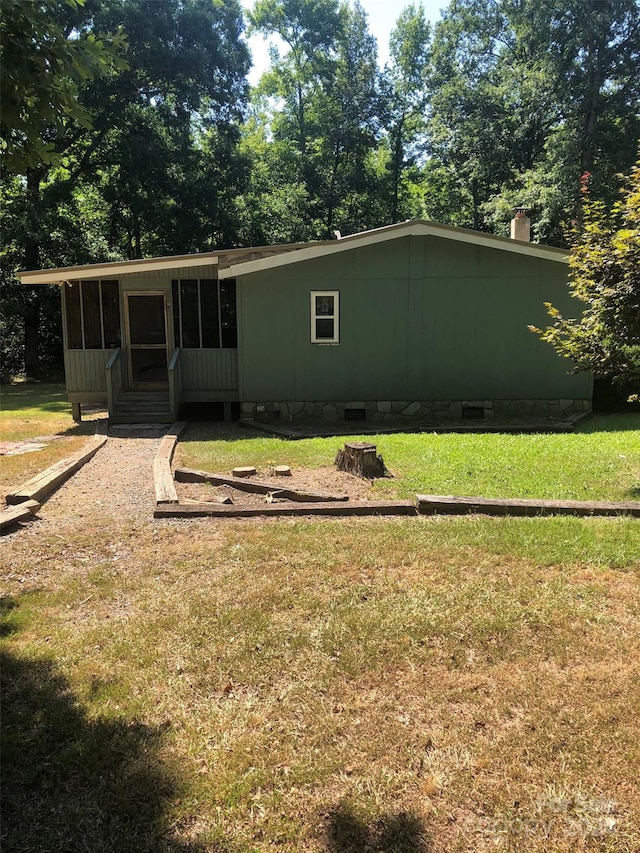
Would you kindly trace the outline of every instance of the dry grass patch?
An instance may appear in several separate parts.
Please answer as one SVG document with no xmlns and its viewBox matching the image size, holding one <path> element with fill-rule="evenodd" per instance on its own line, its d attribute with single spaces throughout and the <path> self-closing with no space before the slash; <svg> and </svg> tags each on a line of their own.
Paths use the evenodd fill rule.
<svg viewBox="0 0 640 853">
<path fill-rule="evenodd" d="M 50 779 L 63 781 L 84 755 L 107 763 L 107 781 L 99 788 L 115 821 L 108 835 L 98 803 L 85 791 L 72 805 L 50 790 L 31 798 L 41 828 L 47 806 L 56 805 L 55 839 L 74 840 L 74 813 L 93 814 L 100 850 L 341 851 L 633 851 L 640 846 L 640 801 L 637 790 L 640 750 L 637 738 L 640 544 L 635 521 L 419 519 L 388 521 L 152 524 L 128 520 L 36 544 L 22 537 L 11 542 L 5 588 L 10 595 L 5 622 L 7 652 L 17 669 L 50 668 L 43 680 L 60 681 L 73 714 L 62 751 L 48 756 Z M 131 785 L 147 818 L 136 827 L 123 800 Z M 8 797 L 17 809 L 27 772 L 22 761 Z M 26 695 L 12 684 L 8 701 L 25 711 Z M 41 744 L 36 731 L 34 747 L 43 760 L 52 743 Z M 26 822 L 24 850 L 37 837 Z M 90 747 L 97 731 L 101 750 Z"/>
<path fill-rule="evenodd" d="M 13 456 L 0 456 L 0 503 L 4 500 L 4 496 L 25 482 L 52 465 L 73 455 L 84 448 L 88 440 L 88 432 L 83 436 L 57 438 L 41 450 Z M 95 428 L 93 425 L 91 431 L 92 434 Z"/>
<path fill-rule="evenodd" d="M 47 446 L 40 450 L 13 456 L 0 456 L 0 498 L 43 470 L 82 449 L 87 441 L 87 437 L 95 432 L 95 425 L 91 418 L 80 424 L 75 424 L 71 415 L 71 405 L 67 402 L 64 384 L 19 384 L 2 386 L 0 390 L 0 441 L 21 441 L 41 437 Z"/>
</svg>

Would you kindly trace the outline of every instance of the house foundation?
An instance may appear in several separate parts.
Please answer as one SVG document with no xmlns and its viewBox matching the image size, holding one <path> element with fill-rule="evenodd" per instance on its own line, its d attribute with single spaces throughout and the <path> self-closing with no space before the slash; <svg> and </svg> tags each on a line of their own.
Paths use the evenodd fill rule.
<svg viewBox="0 0 640 853">
<path fill-rule="evenodd" d="M 558 419 L 591 411 L 591 401 L 587 399 L 557 399 L 543 400 L 535 399 L 495 400 L 479 399 L 481 400 L 354 401 L 246 401 L 241 403 L 242 418 L 289 421 L 321 420 L 326 422 L 357 421 L 366 421 L 374 423 L 427 420 L 448 420 L 489 419 L 498 417 L 515 418 L 551 418 Z"/>
</svg>

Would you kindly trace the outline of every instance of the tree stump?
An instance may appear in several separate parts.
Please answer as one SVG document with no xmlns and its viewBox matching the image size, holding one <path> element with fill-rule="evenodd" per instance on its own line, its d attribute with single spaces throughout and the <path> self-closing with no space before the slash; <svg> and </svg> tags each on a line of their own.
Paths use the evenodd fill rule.
<svg viewBox="0 0 640 853">
<path fill-rule="evenodd" d="M 343 450 L 339 450 L 336 456 L 335 464 L 339 470 L 350 473 L 362 478 L 372 479 L 385 477 L 389 476 L 382 457 L 377 454 L 377 446 L 371 443 L 361 442 L 346 442 Z"/>
<path fill-rule="evenodd" d="M 232 473 L 234 477 L 248 477 L 255 476 L 257 472 L 255 467 L 251 466 L 241 466 L 233 469 Z"/>
</svg>

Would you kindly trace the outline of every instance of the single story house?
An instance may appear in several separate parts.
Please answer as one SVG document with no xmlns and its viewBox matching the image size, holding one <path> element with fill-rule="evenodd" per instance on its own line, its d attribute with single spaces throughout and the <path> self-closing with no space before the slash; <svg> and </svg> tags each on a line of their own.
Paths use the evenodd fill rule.
<svg viewBox="0 0 640 853">
<path fill-rule="evenodd" d="M 113 421 L 173 421 L 182 402 L 223 402 L 228 417 L 235 402 L 245 417 L 268 413 L 287 421 L 311 417 L 384 421 L 390 418 L 505 414 L 564 415 L 591 409 L 592 376 L 570 373 L 571 365 L 528 329 L 547 322 L 545 301 L 576 314 L 567 286 L 567 259 L 565 251 L 531 243 L 521 215 L 512 226 L 513 239 L 417 220 L 384 227 L 335 240 L 106 263 L 20 273 L 23 285 L 61 284 L 67 393 L 77 419 L 83 403 L 106 402 Z"/>
</svg>

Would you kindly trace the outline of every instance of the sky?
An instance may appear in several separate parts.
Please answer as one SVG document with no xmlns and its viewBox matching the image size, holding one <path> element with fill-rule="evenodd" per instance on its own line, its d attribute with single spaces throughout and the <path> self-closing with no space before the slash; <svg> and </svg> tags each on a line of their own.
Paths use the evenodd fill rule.
<svg viewBox="0 0 640 853">
<path fill-rule="evenodd" d="M 383 67 L 388 58 L 388 48 L 389 36 L 403 8 L 410 4 L 410 0 L 366 0 L 359 0 L 368 15 L 369 29 L 373 36 L 377 39 L 379 64 Z M 260 34 L 250 38 L 248 42 L 252 55 L 254 65 L 249 74 L 249 81 L 253 86 L 269 65 L 268 43 Z M 426 17 L 433 25 L 441 16 L 440 11 L 448 5 L 448 0 L 422 0 L 421 4 L 424 8 Z M 241 0 L 243 7 L 249 9 L 253 7 L 255 0 Z M 421 0 L 415 0 L 416 6 Z"/>
</svg>

